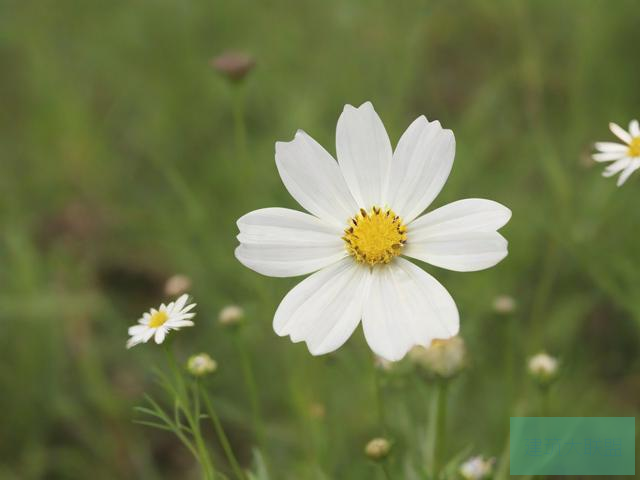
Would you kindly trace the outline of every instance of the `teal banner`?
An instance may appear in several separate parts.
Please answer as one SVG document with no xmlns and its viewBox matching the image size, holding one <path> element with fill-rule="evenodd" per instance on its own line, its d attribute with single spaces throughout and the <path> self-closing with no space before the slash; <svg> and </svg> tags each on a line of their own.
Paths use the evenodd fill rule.
<svg viewBox="0 0 640 480">
<path fill-rule="evenodd" d="M 635 417 L 510 417 L 510 475 L 635 475 Z"/>
</svg>

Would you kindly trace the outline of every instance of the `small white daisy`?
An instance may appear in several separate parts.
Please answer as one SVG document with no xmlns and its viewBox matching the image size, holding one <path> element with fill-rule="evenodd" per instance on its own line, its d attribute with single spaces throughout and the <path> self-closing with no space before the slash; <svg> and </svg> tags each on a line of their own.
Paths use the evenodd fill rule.
<svg viewBox="0 0 640 480">
<path fill-rule="evenodd" d="M 632 120 L 629 125 L 629 130 L 627 131 L 615 123 L 610 123 L 609 127 L 613 134 L 617 136 L 624 144 L 613 142 L 599 142 L 595 143 L 595 147 L 598 153 L 593 154 L 593 159 L 598 162 L 613 162 L 603 171 L 603 176 L 610 177 L 622 172 L 617 181 L 617 186 L 624 184 L 631 174 L 640 167 L 640 123 L 636 120 Z"/>
<path fill-rule="evenodd" d="M 276 142 L 276 163 L 283 182 L 290 193 L 310 214 L 284 208 L 268 208 L 250 212 L 238 220 L 240 243 L 234 254 L 241 263 L 259 273 L 275 277 L 299 276 L 315 272 L 292 289 L 284 298 L 276 311 L 273 326 L 279 336 L 289 335 L 294 342 L 305 341 L 313 356 L 335 351 L 348 339 L 362 320 L 366 341 L 376 354 L 390 361 L 400 360 L 413 345 L 428 346 L 433 339 L 455 336 L 459 328 L 459 314 L 452 297 L 437 280 L 403 256 L 409 257 L 455 271 L 477 271 L 493 266 L 507 255 L 507 241 L 496 231 L 510 219 L 511 211 L 497 202 L 481 199 L 465 199 L 446 205 L 421 216 L 443 187 L 452 167 L 455 150 L 454 132 L 442 128 L 438 121 L 430 122 L 422 115 L 403 133 L 394 152 L 386 131 L 370 101 L 357 108 L 347 104 L 338 121 L 336 135 L 337 161 L 304 131 L 299 131 L 291 142 Z"/>
<path fill-rule="evenodd" d="M 195 312 L 189 312 L 197 305 L 194 303 L 186 305 L 189 298 L 188 294 L 184 294 L 175 301 L 168 304 L 169 305 L 162 304 L 158 309 L 152 308 L 149 312 L 145 312 L 138 322 L 139 324 L 129 328 L 128 333 L 131 337 L 127 343 L 127 349 L 141 343 L 145 343 L 153 337 L 156 343 L 159 344 L 163 342 L 168 332 L 172 330 L 178 330 L 183 327 L 193 326 L 195 324 L 190 320 L 195 316 Z"/>
</svg>

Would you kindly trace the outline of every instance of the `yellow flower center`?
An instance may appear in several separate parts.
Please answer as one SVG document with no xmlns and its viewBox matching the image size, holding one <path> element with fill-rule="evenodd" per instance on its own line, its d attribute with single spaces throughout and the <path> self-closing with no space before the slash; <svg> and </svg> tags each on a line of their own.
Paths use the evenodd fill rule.
<svg viewBox="0 0 640 480">
<path fill-rule="evenodd" d="M 169 317 L 165 311 L 158 311 L 152 315 L 149 322 L 148 326 L 152 328 L 157 328 L 161 326 L 167 321 Z"/>
<path fill-rule="evenodd" d="M 388 263 L 399 254 L 407 239 L 407 227 L 403 224 L 402 219 L 389 209 L 384 209 L 374 206 L 368 212 L 363 209 L 349 221 L 348 226 L 343 237 L 348 252 L 358 263 L 366 263 L 371 266 L 381 263 Z"/>
<path fill-rule="evenodd" d="M 628 151 L 628 155 L 631 157 L 640 157 L 640 137 L 634 137 L 629 144 Z"/>
</svg>

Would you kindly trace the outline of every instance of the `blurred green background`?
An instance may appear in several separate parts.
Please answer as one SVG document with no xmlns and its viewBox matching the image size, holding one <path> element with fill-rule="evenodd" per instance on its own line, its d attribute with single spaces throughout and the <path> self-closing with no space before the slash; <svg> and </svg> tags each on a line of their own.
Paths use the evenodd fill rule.
<svg viewBox="0 0 640 480">
<path fill-rule="evenodd" d="M 413 119 L 422 113 L 455 131 L 458 151 L 451 176 L 434 207 L 464 197 L 488 197 L 511 207 L 514 216 L 503 232 L 510 242 L 510 256 L 495 268 L 478 273 L 454 273 L 426 266 L 456 298 L 470 360 L 467 371 L 453 383 L 450 396 L 448 458 L 463 450 L 503 458 L 511 413 L 537 414 L 538 394 L 526 374 L 526 357 L 543 349 L 561 358 L 562 376 L 551 392 L 550 411 L 557 416 L 635 416 L 640 406 L 640 240 L 639 179 L 633 178 L 619 190 L 589 158 L 593 141 L 613 139 L 606 126 L 610 120 L 626 126 L 640 106 L 639 11 L 634 1 L 337 1 L 190 1 L 186 0 L 0 1 L 0 479 L 127 479 L 200 478 L 189 453 L 168 433 L 134 424 L 133 406 L 142 404 L 143 392 L 157 393 L 151 368 L 163 366 L 163 354 L 153 343 L 125 350 L 126 332 L 144 310 L 167 300 L 162 285 L 175 272 L 189 275 L 198 307 L 197 326 L 172 335 L 180 358 L 206 350 L 220 363 L 211 385 L 215 401 L 243 466 L 252 467 L 256 442 L 240 359 L 228 332 L 217 324 L 217 311 L 231 302 L 245 307 L 248 316 L 241 334 L 254 365 L 266 431 L 261 451 L 272 479 L 375 479 L 380 474 L 361 452 L 366 441 L 379 433 L 372 359 L 360 329 L 338 353 L 314 359 L 303 346 L 275 336 L 270 321 L 280 298 L 300 279 L 269 279 L 243 268 L 234 258 L 236 219 L 247 211 L 268 206 L 298 207 L 280 182 L 273 159 L 275 140 L 289 140 L 300 127 L 334 153 L 335 125 L 344 104 L 372 100 L 394 143 Z M 391 464 L 398 478 L 417 479 L 424 462 L 430 385 L 402 366 L 382 377 L 385 410 L 395 451 Z M 257 65 L 239 88 L 210 67 L 210 59 L 230 48 L 253 54 Z M 237 148 L 234 113 L 243 94 L 247 155 Z M 513 295 L 519 306 L 513 315 L 496 315 L 491 304 L 499 294 Z"/>
</svg>

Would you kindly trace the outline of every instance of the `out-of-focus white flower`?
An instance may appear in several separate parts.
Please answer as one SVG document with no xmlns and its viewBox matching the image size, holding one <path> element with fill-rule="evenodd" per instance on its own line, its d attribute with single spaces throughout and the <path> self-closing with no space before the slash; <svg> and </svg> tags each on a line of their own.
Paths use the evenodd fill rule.
<svg viewBox="0 0 640 480">
<path fill-rule="evenodd" d="M 516 302 L 514 298 L 508 295 L 499 295 L 494 299 L 493 306 L 495 312 L 503 315 L 510 314 L 514 312 L 516 308 Z"/>
<path fill-rule="evenodd" d="M 187 370 L 193 375 L 197 377 L 201 377 L 214 372 L 217 370 L 217 362 L 210 357 L 207 353 L 201 353 L 199 354 L 193 355 L 188 359 L 187 366 Z"/>
<path fill-rule="evenodd" d="M 595 143 L 595 147 L 598 152 L 593 155 L 593 159 L 598 162 L 613 162 L 603 171 L 603 176 L 608 177 L 621 173 L 617 181 L 617 186 L 624 184 L 631 174 L 640 167 L 640 123 L 636 120 L 632 120 L 629 125 L 629 130 L 627 131 L 615 123 L 610 123 L 609 127 L 613 134 L 624 143 L 608 142 L 599 142 Z"/>
<path fill-rule="evenodd" d="M 420 216 L 442 189 L 452 168 L 455 151 L 453 131 L 443 129 L 438 121 L 429 122 L 423 115 L 415 120 L 401 137 L 394 152 L 382 122 L 369 101 L 357 108 L 347 104 L 338 120 L 336 136 L 337 161 L 304 131 L 298 131 L 291 142 L 276 142 L 276 164 L 284 184 L 291 194 L 310 214 L 283 208 L 268 208 L 250 212 L 238 220 L 240 246 L 235 251 L 236 258 L 244 265 L 263 275 L 285 277 L 313 274 L 293 288 L 285 297 L 276 311 L 273 324 L 277 335 L 289 336 L 293 342 L 305 341 L 312 355 L 326 354 L 342 346 L 362 320 L 366 340 L 373 352 L 387 360 L 398 361 L 415 345 L 429 345 L 433 339 L 451 337 L 459 331 L 459 314 L 453 298 L 438 281 L 404 256 L 456 271 L 476 271 L 494 266 L 507 255 L 507 240 L 497 232 L 511 217 L 510 210 L 497 202 L 481 199 L 466 199 L 451 203 Z"/>
<path fill-rule="evenodd" d="M 544 352 L 541 352 L 531 357 L 528 362 L 528 369 L 531 376 L 537 381 L 542 384 L 547 384 L 556 378 L 558 371 L 559 363 L 557 359 Z"/>
<path fill-rule="evenodd" d="M 428 373 L 443 378 L 450 378 L 454 376 L 464 368 L 466 359 L 466 348 L 463 340 L 459 335 L 445 340 L 435 339 L 428 348 L 417 346 L 410 351 L 410 358 L 417 366 L 423 369 Z"/>
<path fill-rule="evenodd" d="M 243 308 L 239 306 L 235 305 L 228 305 L 222 309 L 219 313 L 218 319 L 220 324 L 224 326 L 232 326 L 241 323 L 244 318 L 245 313 Z"/>
<path fill-rule="evenodd" d="M 475 456 L 464 462 L 460 467 L 459 471 L 462 477 L 466 480 L 480 480 L 488 478 L 492 474 L 495 458 L 485 459 L 481 456 Z"/>
<path fill-rule="evenodd" d="M 178 330 L 183 327 L 193 326 L 195 324 L 190 320 L 195 316 L 195 312 L 189 312 L 197 305 L 194 303 L 186 305 L 189 298 L 188 294 L 184 294 L 174 302 L 172 302 L 167 305 L 163 304 L 157 309 L 153 308 L 139 319 L 138 324 L 129 328 L 128 333 L 130 337 L 127 343 L 127 348 L 130 348 L 140 343 L 146 343 L 152 336 L 158 345 L 163 342 L 168 332 L 172 330 Z"/>
<path fill-rule="evenodd" d="M 169 277 L 165 283 L 164 291 L 167 296 L 172 297 L 178 296 L 183 294 L 190 290 L 192 284 L 191 279 L 187 276 L 183 274 L 176 274 Z"/>
<path fill-rule="evenodd" d="M 371 459 L 375 461 L 380 461 L 386 458 L 390 452 L 391 448 L 391 444 L 388 439 L 382 438 L 374 438 L 367 443 L 365 447 L 365 455 Z"/>
</svg>

